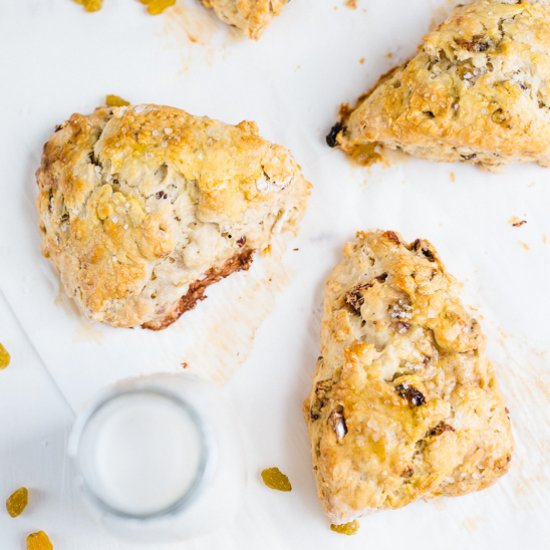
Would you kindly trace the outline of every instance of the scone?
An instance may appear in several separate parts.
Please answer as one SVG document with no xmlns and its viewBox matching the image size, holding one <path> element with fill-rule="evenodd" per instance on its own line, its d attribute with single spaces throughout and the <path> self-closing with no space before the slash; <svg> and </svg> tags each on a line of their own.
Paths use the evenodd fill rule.
<svg viewBox="0 0 550 550">
<path fill-rule="evenodd" d="M 510 422 L 491 364 L 486 356 L 483 336 L 478 323 L 463 306 L 456 295 L 453 282 L 429 242 L 420 239 L 406 245 L 395 232 L 358 233 L 356 241 L 346 244 L 342 261 L 333 271 L 326 284 L 321 336 L 321 350 L 311 392 L 305 404 L 305 414 L 310 436 L 314 470 L 320 498 L 331 522 L 346 523 L 370 510 L 401 507 L 419 498 L 431 498 L 441 495 L 459 495 L 485 488 L 507 471 L 513 446 Z"/>
<path fill-rule="evenodd" d="M 445 22 L 426 36 L 415 57 L 384 75 L 374 87 L 360 98 L 353 109 L 342 109 L 340 121 L 326 138 L 329 145 L 339 147 L 360 162 L 367 164 L 378 158 L 381 147 L 401 150 L 409 154 L 433 161 L 465 161 L 489 167 L 512 163 L 535 162 L 545 166 L 550 166 L 550 6 L 547 1 L 477 0 L 471 4 L 458 6 Z"/>
<path fill-rule="evenodd" d="M 57 268 L 66 292 L 89 318 L 118 327 L 165 328 L 203 299 L 206 287 L 238 270 L 249 269 L 255 251 L 266 248 L 278 232 L 295 232 L 304 211 L 310 187 L 288 150 L 261 139 L 255 123 L 245 122 L 232 126 L 204 117 L 197 117 L 175 108 L 151 105 L 101 109 L 88 116 L 76 114 L 59 127 L 45 146 L 37 177 L 39 189 L 38 205 L 43 242 L 43 252 Z"/>
<path fill-rule="evenodd" d="M 254 39 L 258 39 L 272 18 L 280 13 L 289 0 L 200 0 L 206 7 L 213 9 L 220 19 L 227 23 L 240 29 L 250 38 Z"/>
</svg>

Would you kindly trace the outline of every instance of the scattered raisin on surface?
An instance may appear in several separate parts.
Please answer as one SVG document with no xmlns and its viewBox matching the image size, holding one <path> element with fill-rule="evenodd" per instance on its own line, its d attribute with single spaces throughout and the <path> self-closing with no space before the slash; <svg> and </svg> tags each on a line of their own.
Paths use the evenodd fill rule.
<svg viewBox="0 0 550 550">
<path fill-rule="evenodd" d="M 339 525 L 335 524 L 331 524 L 330 529 L 334 532 L 350 536 L 355 535 L 359 530 L 360 525 L 356 519 L 351 522 Z"/>
<path fill-rule="evenodd" d="M 53 546 L 47 534 L 43 531 L 39 531 L 34 533 L 29 534 L 26 539 L 26 544 L 27 550 L 53 550 Z"/>
<path fill-rule="evenodd" d="M 173 6 L 176 2 L 176 0 L 140 0 L 141 3 L 147 6 L 147 12 L 152 15 L 156 15 L 160 14 L 169 7 Z"/>
<path fill-rule="evenodd" d="M 8 367 L 10 363 L 11 359 L 11 357 L 9 353 L 4 346 L 0 343 L 0 369 L 4 369 Z"/>
<path fill-rule="evenodd" d="M 405 384 L 401 384 L 397 386 L 396 385 L 395 389 L 399 396 L 403 398 L 406 398 L 410 405 L 417 407 L 423 405 L 425 402 L 425 398 L 423 394 L 418 390 L 412 386 Z"/>
<path fill-rule="evenodd" d="M 276 467 L 273 467 L 262 470 L 261 475 L 262 479 L 265 485 L 271 489 L 287 492 L 291 491 L 292 487 L 290 482 L 287 476 L 283 473 Z"/>
<path fill-rule="evenodd" d="M 105 100 L 105 104 L 110 107 L 117 107 L 126 106 L 130 105 L 130 103 L 124 99 L 119 96 L 112 94 L 107 94 Z"/>
<path fill-rule="evenodd" d="M 85 10 L 89 12 L 93 12 L 97 11 L 101 9 L 103 5 L 103 0 L 75 0 L 75 2 L 83 6 Z"/>
<path fill-rule="evenodd" d="M 343 130 L 343 126 L 341 122 L 337 122 L 331 129 L 329 133 L 326 137 L 326 143 L 332 148 L 336 147 L 338 145 L 337 138 L 337 137 L 341 130 Z"/>
<path fill-rule="evenodd" d="M 25 487 L 19 487 L 19 489 L 15 490 L 8 498 L 6 501 L 6 509 L 11 517 L 14 518 L 21 515 L 27 506 L 29 499 L 29 490 Z"/>
</svg>

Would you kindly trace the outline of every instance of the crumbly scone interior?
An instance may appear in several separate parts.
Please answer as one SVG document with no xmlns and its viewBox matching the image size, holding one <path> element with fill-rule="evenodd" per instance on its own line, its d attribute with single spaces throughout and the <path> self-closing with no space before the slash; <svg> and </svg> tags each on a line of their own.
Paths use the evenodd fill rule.
<svg viewBox="0 0 550 550">
<path fill-rule="evenodd" d="M 364 163 L 370 163 L 375 146 L 398 149 L 415 156 L 437 161 L 467 161 L 489 167 L 512 162 L 537 162 L 542 165 L 550 165 L 550 9 L 548 2 L 514 2 L 502 0 L 478 0 L 470 4 L 457 7 L 445 22 L 426 36 L 415 57 L 383 76 L 371 90 L 360 98 L 354 108 L 345 112 L 339 124 L 335 126 L 328 140 Z"/>
<path fill-rule="evenodd" d="M 195 117 L 177 109 L 146 105 L 97 110 L 90 116 L 74 115 L 57 131 L 46 145 L 41 166 L 37 173 L 40 192 L 38 200 L 43 236 L 43 252 L 57 267 L 67 294 L 76 300 L 88 317 L 117 326 L 134 326 L 171 317 L 191 285 L 227 264 L 240 269 L 248 267 L 252 251 L 267 247 L 272 235 L 281 231 L 294 232 L 305 208 L 309 187 L 288 151 L 260 138 L 255 124 L 247 122 L 232 126 L 203 117 Z M 231 260 L 242 257 L 241 263 Z"/>
<path fill-rule="evenodd" d="M 311 392 L 305 404 L 305 415 L 309 428 L 314 469 L 320 498 L 331 521 L 343 524 L 373 509 L 401 507 L 419 498 L 462 494 L 487 487 L 507 470 L 513 446 L 509 419 L 485 347 L 479 325 L 456 297 L 453 279 L 447 274 L 432 245 L 420 239 L 407 246 L 394 232 L 359 233 L 356 242 L 346 244 L 343 260 L 333 271 L 326 284 L 321 336 L 321 348 Z"/>
</svg>

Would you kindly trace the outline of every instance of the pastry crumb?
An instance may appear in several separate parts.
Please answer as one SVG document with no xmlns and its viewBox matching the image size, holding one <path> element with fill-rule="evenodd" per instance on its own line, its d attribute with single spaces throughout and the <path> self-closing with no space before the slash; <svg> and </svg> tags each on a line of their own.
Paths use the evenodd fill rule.
<svg viewBox="0 0 550 550">
<path fill-rule="evenodd" d="M 130 105 L 130 103 L 124 99 L 119 96 L 112 94 L 108 94 L 105 98 L 105 104 L 110 107 L 115 107 L 126 106 Z"/>
<path fill-rule="evenodd" d="M 356 9 L 357 7 L 357 0 L 345 0 L 345 3 L 344 1 L 345 6 L 351 9 Z"/>
<path fill-rule="evenodd" d="M 187 362 L 183 361 L 181 364 L 181 366 L 183 369 L 187 369 L 189 366 Z"/>
<path fill-rule="evenodd" d="M 363 65 L 365 62 L 365 57 L 361 57 L 359 60 L 359 64 Z"/>
<path fill-rule="evenodd" d="M 0 369 L 4 369 L 8 367 L 10 363 L 11 359 L 11 357 L 9 353 L 4 346 L 0 342 Z"/>
<path fill-rule="evenodd" d="M 287 476 L 283 473 L 276 467 L 272 467 L 265 469 L 261 472 L 261 476 L 264 483 L 268 488 L 280 491 L 287 492 L 291 491 L 292 487 L 290 482 Z"/>
<path fill-rule="evenodd" d="M 354 535 L 359 531 L 360 526 L 359 521 L 355 520 L 348 523 L 342 524 L 336 525 L 338 524 L 331 524 L 330 527 L 331 530 L 337 533 L 347 535 L 349 536 Z"/>
<path fill-rule="evenodd" d="M 39 531 L 34 533 L 29 534 L 26 539 L 26 546 L 27 550 L 53 550 L 53 546 L 47 534 L 43 531 Z"/>
<path fill-rule="evenodd" d="M 519 217 L 513 216 L 509 219 L 508 223 L 514 227 L 520 227 L 528 222 L 526 221 L 528 220 L 517 218 Z"/>
<path fill-rule="evenodd" d="M 385 54 L 385 57 L 388 59 L 393 59 L 394 55 L 392 52 L 389 52 Z"/>
<path fill-rule="evenodd" d="M 24 511 L 27 506 L 28 502 L 28 489 L 25 487 L 20 487 L 10 495 L 6 501 L 6 509 L 9 515 L 13 518 L 18 517 Z"/>
<path fill-rule="evenodd" d="M 518 242 L 523 249 L 527 251 L 531 250 L 530 249 L 530 245 L 527 243 L 523 241 L 518 241 Z"/>
<path fill-rule="evenodd" d="M 451 182 L 454 183 L 456 182 L 456 176 L 454 172 L 452 170 L 449 175 L 450 179 Z"/>
</svg>

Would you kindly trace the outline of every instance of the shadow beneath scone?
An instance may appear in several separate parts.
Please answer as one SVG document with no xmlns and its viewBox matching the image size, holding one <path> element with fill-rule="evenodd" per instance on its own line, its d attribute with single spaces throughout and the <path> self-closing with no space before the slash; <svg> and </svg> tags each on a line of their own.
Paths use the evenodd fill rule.
<svg viewBox="0 0 550 550">
<path fill-rule="evenodd" d="M 310 310 L 307 324 L 302 334 L 299 359 L 295 368 L 296 376 L 292 378 L 293 386 L 289 388 L 288 405 L 285 409 L 286 416 L 284 420 L 286 427 L 286 432 L 293 438 L 285 448 L 287 455 L 285 462 L 290 466 L 289 476 L 293 486 L 294 505 L 299 507 L 300 521 L 302 525 L 300 531 L 304 533 L 304 524 L 311 524 L 311 528 L 317 530 L 327 529 L 327 521 L 324 515 L 322 507 L 318 498 L 313 473 L 309 438 L 306 422 L 304 416 L 304 402 L 310 390 L 316 362 L 320 348 L 320 330 L 323 305 L 323 294 L 325 282 L 330 270 L 319 274 L 314 290 L 311 294 Z"/>
</svg>

